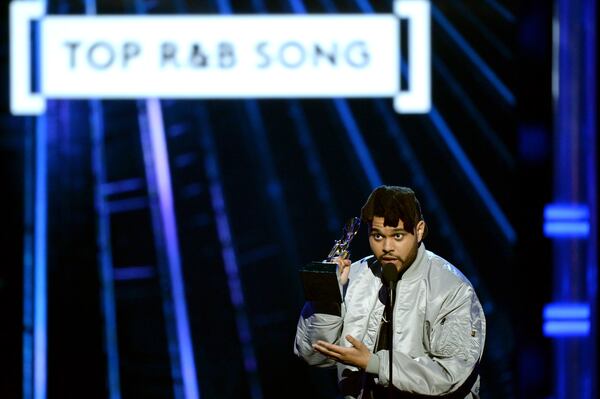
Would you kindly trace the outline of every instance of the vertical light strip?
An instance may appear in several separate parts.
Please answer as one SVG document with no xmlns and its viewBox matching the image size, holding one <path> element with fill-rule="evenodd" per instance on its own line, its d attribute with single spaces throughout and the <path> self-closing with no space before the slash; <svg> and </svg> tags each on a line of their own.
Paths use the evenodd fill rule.
<svg viewBox="0 0 600 399">
<path fill-rule="evenodd" d="M 595 82 L 597 71 L 595 67 L 596 41 L 595 27 L 594 0 L 554 0 L 554 50 L 553 57 L 554 91 L 554 203 L 586 205 L 568 210 L 559 208 L 547 213 L 551 216 L 562 218 L 562 230 L 579 228 L 581 233 L 578 237 L 568 236 L 553 237 L 554 261 L 554 302 L 584 302 L 590 304 L 589 327 L 583 323 L 567 325 L 573 330 L 579 327 L 582 337 L 555 337 L 554 376 L 555 398 L 560 399 L 572 398 L 591 399 L 597 397 L 596 386 L 597 343 L 596 338 L 596 294 L 597 274 L 595 210 L 596 175 L 595 154 L 595 120 L 596 116 L 595 91 Z"/>
<path fill-rule="evenodd" d="M 174 307 L 171 290 L 170 273 L 166 249 L 160 204 L 158 200 L 158 194 L 155 165 L 148 123 L 146 100 L 137 101 L 140 135 L 145 169 L 147 188 L 147 199 L 146 204 L 150 206 L 150 212 L 156 255 L 157 269 L 159 273 L 160 290 L 162 299 L 162 308 L 165 325 L 165 330 L 167 341 L 167 350 L 173 386 L 173 399 L 185 399 L 181 369 L 179 344 L 177 340 L 176 325 L 174 318 Z M 129 206 L 123 207 L 121 204 L 119 211 L 124 211 L 134 209 Z M 110 211 L 114 212 L 113 206 L 115 201 L 111 201 L 109 205 Z M 139 197 L 136 202 L 140 201 Z"/>
<path fill-rule="evenodd" d="M 165 317 L 174 393 L 175 399 L 198 399 L 200 396 L 197 379 L 192 341 L 188 318 L 177 231 L 176 221 L 170 176 L 171 176 L 160 101 L 156 98 L 145 100 L 145 115 L 140 115 L 143 121 L 140 125 L 150 196 L 155 195 L 158 199 L 158 209 L 151 203 L 154 234 L 158 239 L 156 244 L 161 255 L 160 263 L 167 263 L 167 270 L 160 266 L 163 289 L 163 309 Z M 141 0 L 134 0 L 136 13 L 140 14 L 145 13 L 149 4 Z M 167 309 L 169 305 L 166 301 L 164 287 L 168 283 L 172 309 Z M 175 317 L 175 324 L 173 327 L 171 311 Z M 163 274 L 168 271 L 168 279 Z"/>
<path fill-rule="evenodd" d="M 89 101 L 91 115 L 90 124 L 92 139 L 92 167 L 95 178 L 94 197 L 97 219 L 97 242 L 100 284 L 101 288 L 101 303 L 104 319 L 104 335 L 107 359 L 107 371 L 109 399 L 120 399 L 119 355 L 116 322 L 116 314 L 113 265 L 110 231 L 109 209 L 107 205 L 103 188 L 106 180 L 104 149 L 104 129 L 102 103 L 98 100 Z"/>
<path fill-rule="evenodd" d="M 586 292 L 588 301 L 591 305 L 590 319 L 591 329 L 590 337 L 597 337 L 597 316 L 598 252 L 597 187 L 598 182 L 597 157 L 597 117 L 598 113 L 597 90 L 598 79 L 597 56 L 598 47 L 597 0 L 585 0 L 582 12 L 582 25 L 585 31 L 584 49 L 585 59 L 583 66 L 583 75 L 585 79 L 583 122 L 583 142 L 585 142 L 585 178 L 584 183 L 587 187 L 587 202 L 590 206 L 589 220 L 591 228 L 586 250 L 587 261 L 585 265 L 585 270 L 587 283 Z M 597 339 L 589 339 L 587 348 L 589 356 L 589 360 L 586 366 L 586 389 L 583 396 L 591 398 L 598 397 L 598 383 L 597 374 L 598 364 Z"/>
<path fill-rule="evenodd" d="M 554 6 L 554 10 L 552 20 L 552 70 L 551 79 L 552 95 L 553 101 L 555 104 L 558 100 L 560 92 L 559 81 L 560 63 L 559 65 L 560 43 L 560 26 L 559 19 L 557 13 L 557 5 L 555 2 Z"/>
<path fill-rule="evenodd" d="M 176 333 L 178 342 L 180 366 L 183 382 L 185 399 L 199 399 L 199 394 L 193 348 L 188 318 L 184 284 L 181 263 L 171 181 L 167 146 L 165 138 L 161 107 L 158 99 L 147 99 L 146 104 L 150 141 L 157 189 L 157 193 L 160 209 L 160 213 L 166 247 L 166 255 L 170 273 L 171 293 L 174 307 L 176 323 Z"/>
<path fill-rule="evenodd" d="M 106 203 L 106 194 L 104 188 L 106 184 L 106 175 L 104 149 L 104 132 L 103 107 L 100 100 L 91 100 L 89 103 L 91 116 L 90 120 L 92 139 L 92 167 L 95 178 L 94 198 L 97 215 L 97 240 L 99 272 L 101 291 L 101 303 L 104 319 L 104 336 L 107 360 L 107 378 L 109 399 L 120 399 L 120 374 L 118 345 L 116 307 L 115 303 L 113 263 L 111 242 L 109 209 Z M 97 11 L 96 0 L 85 0 L 85 15 L 94 15 Z"/>
<path fill-rule="evenodd" d="M 34 232 L 35 177 L 34 156 L 35 148 L 34 146 L 35 128 L 33 124 L 34 118 L 26 118 L 26 122 L 24 145 L 24 232 L 23 273 L 23 340 L 22 344 L 23 356 L 23 366 L 22 364 L 23 376 L 22 386 L 23 392 L 23 399 L 33 399 L 33 370 L 34 348 L 33 341 L 34 311 L 34 256 L 35 252 L 33 231 Z"/>
<path fill-rule="evenodd" d="M 202 142 L 205 153 L 204 157 L 206 174 L 208 182 L 212 208 L 215 215 L 217 231 L 222 250 L 222 257 L 225 268 L 231 303 L 235 310 L 236 327 L 242 350 L 245 371 L 247 376 L 250 389 L 250 397 L 254 399 L 261 399 L 263 395 L 257 368 L 257 363 L 249 320 L 246 313 L 244 293 L 239 271 L 239 267 L 231 232 L 222 186 L 217 152 L 212 135 L 212 130 L 208 124 L 206 112 L 201 112 L 199 117 L 202 128 Z"/>
<path fill-rule="evenodd" d="M 27 135 L 25 141 L 25 225 L 23 271 L 23 386 L 23 399 L 46 399 L 47 364 L 47 336 L 46 285 L 47 273 L 46 269 L 47 209 L 46 186 L 47 182 L 46 165 L 47 152 L 46 143 L 46 117 L 43 115 L 37 118 L 27 120 Z M 32 95 L 30 82 L 31 62 L 30 46 L 31 40 L 30 21 L 45 15 L 45 1 L 14 1 L 9 4 L 10 14 L 10 82 L 11 110 L 12 114 L 39 114 L 45 112 L 45 102 L 37 95 Z M 31 127 L 31 121 L 35 121 L 35 126 Z"/>
<path fill-rule="evenodd" d="M 239 272 L 239 266 L 232 237 L 222 186 L 218 160 L 218 154 L 206 112 L 201 112 L 199 116 L 203 133 L 202 142 L 205 153 L 205 168 L 210 191 L 212 208 L 215 215 L 218 234 L 221 245 L 223 258 L 231 302 L 235 310 L 236 327 L 239 341 L 241 345 L 245 371 L 252 399 L 261 399 L 263 394 L 258 371 L 258 364 L 253 343 L 252 331 L 246 311 L 243 287 Z M 288 220 L 287 213 L 282 204 L 282 193 L 281 186 L 274 172 L 259 106 L 256 101 L 249 100 L 244 103 L 256 140 L 255 141 L 268 181 L 267 189 L 270 197 L 274 202 L 275 213 L 282 216 L 276 219 L 280 222 Z M 293 245 L 294 240 L 288 223 L 283 222 L 281 231 L 284 237 L 285 252 L 289 254 L 292 259 L 297 259 Z M 233 9 L 229 0 L 218 0 L 217 7 L 219 13 L 229 15 L 233 13 Z M 252 4 L 260 11 L 265 12 L 264 4 Z"/>
<path fill-rule="evenodd" d="M 47 395 L 47 119 L 46 115 L 42 115 L 37 118 L 36 131 L 35 199 L 34 240 L 34 322 L 33 328 L 34 352 L 34 399 L 45 399 Z"/>
</svg>

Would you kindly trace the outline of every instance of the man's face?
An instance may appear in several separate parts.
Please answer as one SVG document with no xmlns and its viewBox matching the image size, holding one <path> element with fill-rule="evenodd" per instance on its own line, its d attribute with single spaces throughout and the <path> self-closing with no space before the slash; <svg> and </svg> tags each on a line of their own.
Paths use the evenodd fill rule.
<svg viewBox="0 0 600 399">
<path fill-rule="evenodd" d="M 411 232 L 404 230 L 404 225 L 401 219 L 396 227 L 384 226 L 384 217 L 374 216 L 370 227 L 369 240 L 370 246 L 374 255 L 381 264 L 388 263 L 394 264 L 400 273 L 410 266 L 416 257 L 419 243 L 423 234 L 425 225 L 423 220 L 415 226 L 415 230 Z"/>
</svg>

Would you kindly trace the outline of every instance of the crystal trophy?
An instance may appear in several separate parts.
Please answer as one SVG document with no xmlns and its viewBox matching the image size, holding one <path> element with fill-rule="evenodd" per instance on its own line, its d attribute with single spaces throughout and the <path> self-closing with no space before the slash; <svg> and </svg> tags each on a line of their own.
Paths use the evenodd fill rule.
<svg viewBox="0 0 600 399">
<path fill-rule="evenodd" d="M 360 225 L 360 220 L 357 216 L 349 220 L 344 227 L 342 237 L 338 240 L 336 240 L 334 245 L 324 261 L 311 262 L 300 269 L 300 274 L 304 290 L 305 298 L 308 301 L 319 301 L 341 303 L 342 301 L 337 272 L 337 264 L 333 259 L 338 258 L 345 259 L 349 257 L 349 245 L 358 232 Z"/>
</svg>

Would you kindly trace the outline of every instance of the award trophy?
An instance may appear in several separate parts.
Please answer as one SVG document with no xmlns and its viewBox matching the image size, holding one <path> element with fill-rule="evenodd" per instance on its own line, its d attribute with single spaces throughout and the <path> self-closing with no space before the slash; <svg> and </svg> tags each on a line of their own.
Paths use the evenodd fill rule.
<svg viewBox="0 0 600 399">
<path fill-rule="evenodd" d="M 347 259 L 349 255 L 349 245 L 358 232 L 360 225 L 360 220 L 357 216 L 347 222 L 344 228 L 342 238 L 336 241 L 327 258 L 321 262 L 312 262 L 301 268 L 300 273 L 305 295 L 306 301 L 320 301 L 341 303 L 342 301 L 337 274 L 337 263 L 332 259 L 337 258 Z"/>
</svg>

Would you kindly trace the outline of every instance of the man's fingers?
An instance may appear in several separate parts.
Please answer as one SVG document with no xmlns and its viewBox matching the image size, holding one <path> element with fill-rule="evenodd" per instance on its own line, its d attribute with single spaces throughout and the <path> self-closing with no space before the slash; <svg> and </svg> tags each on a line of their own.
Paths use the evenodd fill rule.
<svg viewBox="0 0 600 399">
<path fill-rule="evenodd" d="M 349 342 L 354 346 L 356 346 L 357 341 L 358 342 L 355 338 L 350 335 L 347 335 L 346 338 L 348 341 Z"/>
<path fill-rule="evenodd" d="M 340 274 L 340 281 L 342 285 L 344 285 L 348 282 L 348 278 L 350 270 L 349 266 L 344 268 L 342 268 Z"/>
<path fill-rule="evenodd" d="M 324 345 L 319 343 L 313 344 L 313 348 L 324 355 L 325 355 L 336 360 L 340 360 L 340 354 L 335 351 L 328 348 Z"/>
<path fill-rule="evenodd" d="M 340 268 L 342 268 L 349 267 L 351 264 L 352 263 L 350 259 L 346 259 L 339 257 L 337 257 L 332 259 L 333 262 L 337 263 Z"/>
<path fill-rule="evenodd" d="M 336 261 L 338 265 L 338 271 L 340 279 L 341 284 L 344 285 L 348 282 L 348 277 L 350 270 L 351 261 L 349 259 L 345 259 L 337 258 Z"/>
<path fill-rule="evenodd" d="M 319 340 L 315 345 L 319 345 L 318 346 L 326 349 L 327 350 L 334 352 L 339 353 L 343 348 L 337 345 L 332 344 L 324 341 Z"/>
<path fill-rule="evenodd" d="M 357 366 L 363 369 L 367 367 L 369 356 L 370 358 L 370 353 L 364 344 L 360 341 L 349 335 L 345 338 L 355 347 L 344 347 L 329 343 L 320 340 L 313 344 L 313 348 L 320 353 L 337 362 Z"/>
<path fill-rule="evenodd" d="M 351 335 L 347 335 L 346 338 L 354 347 L 358 348 L 364 346 L 364 344 L 363 343 L 352 336 Z"/>
<path fill-rule="evenodd" d="M 350 349 L 351 348 L 346 348 L 333 344 L 323 341 L 320 340 L 312 346 L 315 348 L 339 356 L 341 356 L 347 353 Z"/>
</svg>

